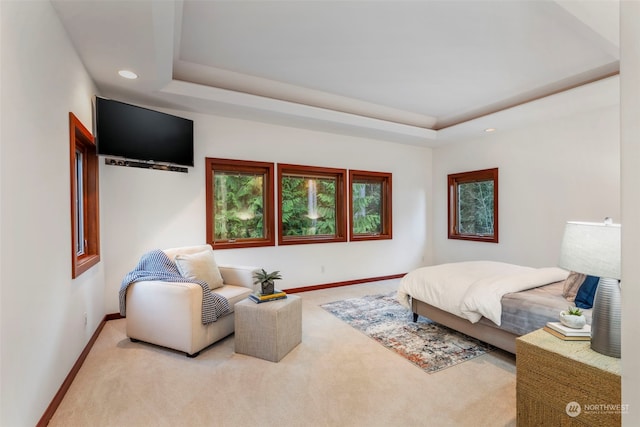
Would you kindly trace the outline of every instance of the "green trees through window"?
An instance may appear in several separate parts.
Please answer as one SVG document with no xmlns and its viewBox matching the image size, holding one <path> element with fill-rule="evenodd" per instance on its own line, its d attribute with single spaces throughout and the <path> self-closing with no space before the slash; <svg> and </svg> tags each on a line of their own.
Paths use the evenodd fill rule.
<svg viewBox="0 0 640 427">
<path fill-rule="evenodd" d="M 322 235 L 333 236 L 336 231 L 336 180 L 331 178 L 321 178 L 290 176 L 283 176 L 281 181 L 282 201 L 281 212 L 284 236 L 305 236 Z"/>
<path fill-rule="evenodd" d="M 352 184 L 352 202 L 353 212 L 352 216 L 353 224 L 353 230 L 355 234 L 373 234 L 380 233 L 381 229 L 381 185 L 376 183 L 361 182 Z"/>
<path fill-rule="evenodd" d="M 349 171 L 349 200 L 347 200 L 347 171 L 344 169 L 278 164 L 278 244 L 346 242 L 347 218 L 347 202 L 350 201 L 351 225 L 349 231 L 351 240 L 391 239 L 391 173 Z M 206 188 L 207 241 L 216 249 L 275 245 L 275 220 L 274 163 L 206 158 Z"/>
<path fill-rule="evenodd" d="M 498 243 L 498 168 L 448 175 L 448 181 L 449 217 L 448 221 L 449 239 L 458 239 L 493 242 Z"/>
<path fill-rule="evenodd" d="M 356 171 L 350 171 L 349 175 L 351 195 L 351 217 L 350 240 L 391 239 L 391 173 Z"/>
<path fill-rule="evenodd" d="M 492 180 L 474 182 L 459 184 L 457 193 L 459 212 L 457 226 L 460 234 L 470 235 L 489 236 L 493 235 L 494 231 L 494 217 L 493 213 L 494 191 L 494 184 Z"/>
<path fill-rule="evenodd" d="M 274 224 L 273 181 L 273 175 L 274 167 L 273 163 L 206 158 L 206 190 L 207 242 L 216 249 L 267 246 L 273 246 L 275 242 Z"/>
<path fill-rule="evenodd" d="M 215 215 L 215 240 L 228 240 L 248 238 L 265 238 L 263 223 L 264 201 L 263 197 L 264 185 L 264 175 L 254 173 L 237 173 L 220 171 L 214 175 Z"/>
<path fill-rule="evenodd" d="M 330 242 L 346 241 L 346 206 L 345 202 L 346 170 L 294 165 L 278 164 L 279 204 L 279 244 L 286 244 Z"/>
</svg>

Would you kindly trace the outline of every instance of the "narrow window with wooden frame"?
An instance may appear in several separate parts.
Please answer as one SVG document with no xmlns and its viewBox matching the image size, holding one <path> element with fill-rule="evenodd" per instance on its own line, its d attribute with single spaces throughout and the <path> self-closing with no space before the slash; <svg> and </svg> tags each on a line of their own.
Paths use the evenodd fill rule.
<svg viewBox="0 0 640 427">
<path fill-rule="evenodd" d="M 350 203 L 350 241 L 392 239 L 392 177 L 391 173 L 374 172 L 350 170 L 349 175 Z"/>
<path fill-rule="evenodd" d="M 448 175 L 448 239 L 457 239 L 498 243 L 498 168 L 489 169 Z"/>
<path fill-rule="evenodd" d="M 70 139 L 70 176 L 72 267 L 72 278 L 76 278 L 100 261 L 99 208 L 98 159 L 93 136 L 74 114 L 70 112 L 69 117 Z"/>
<path fill-rule="evenodd" d="M 269 246 L 275 246 L 274 213 L 274 185 L 273 181 L 274 163 L 212 158 L 206 158 L 206 241 L 215 249 L 224 249 Z"/>
<path fill-rule="evenodd" d="M 346 242 L 346 185 L 347 171 L 342 169 L 282 164 L 278 164 L 279 245 L 293 244 Z"/>
</svg>

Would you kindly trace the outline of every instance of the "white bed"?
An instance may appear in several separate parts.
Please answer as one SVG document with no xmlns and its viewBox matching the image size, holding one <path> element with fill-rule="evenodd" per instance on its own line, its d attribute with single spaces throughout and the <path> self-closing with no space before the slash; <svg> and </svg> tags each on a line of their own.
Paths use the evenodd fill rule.
<svg viewBox="0 0 640 427">
<path fill-rule="evenodd" d="M 515 354 L 515 338 L 545 325 L 547 321 L 557 321 L 559 312 L 572 304 L 563 297 L 563 281 L 570 275 L 568 271 L 556 267 L 536 268 L 491 261 L 473 261 L 437 265 L 415 269 L 402 278 L 397 294 L 399 302 L 413 311 L 415 320 L 420 315 Z"/>
</svg>

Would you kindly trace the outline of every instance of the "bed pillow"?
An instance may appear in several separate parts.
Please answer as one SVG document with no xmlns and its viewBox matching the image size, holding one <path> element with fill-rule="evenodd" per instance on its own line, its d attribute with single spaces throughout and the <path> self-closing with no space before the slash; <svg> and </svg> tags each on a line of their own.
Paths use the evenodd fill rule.
<svg viewBox="0 0 640 427">
<path fill-rule="evenodd" d="M 587 276 L 584 274 L 571 271 L 569 275 L 564 282 L 563 289 L 563 297 L 567 299 L 570 303 L 574 301 L 578 292 L 578 291 L 585 280 Z"/>
<path fill-rule="evenodd" d="M 584 309 L 589 309 L 593 307 L 594 298 L 599 280 L 599 277 L 593 276 L 587 276 L 577 293 L 574 302 L 577 307 Z"/>
<path fill-rule="evenodd" d="M 223 279 L 214 258 L 214 254 L 212 248 L 204 251 L 191 254 L 180 254 L 176 255 L 175 260 L 176 264 L 181 275 L 185 278 L 191 280 L 198 280 L 206 282 L 211 290 L 223 286 Z"/>
</svg>

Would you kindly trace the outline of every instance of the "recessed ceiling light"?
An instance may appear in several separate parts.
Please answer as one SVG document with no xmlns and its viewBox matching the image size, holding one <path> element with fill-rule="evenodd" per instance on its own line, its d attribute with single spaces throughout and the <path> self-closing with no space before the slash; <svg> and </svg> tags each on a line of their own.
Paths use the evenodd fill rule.
<svg viewBox="0 0 640 427">
<path fill-rule="evenodd" d="M 496 131 L 496 129 L 494 128 L 486 128 L 484 131 L 488 133 Z"/>
<path fill-rule="evenodd" d="M 134 79 L 138 78 L 138 75 L 135 73 L 131 71 L 127 70 L 121 70 L 117 72 L 120 76 L 129 79 Z"/>
</svg>

